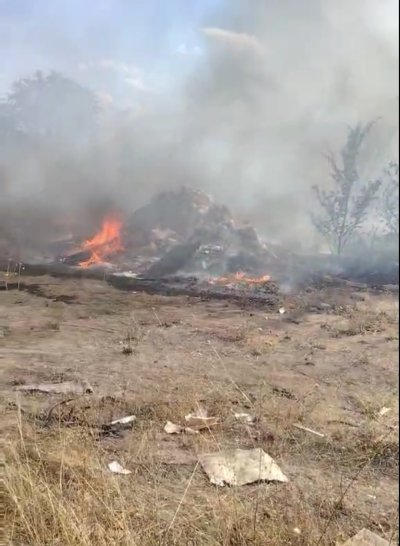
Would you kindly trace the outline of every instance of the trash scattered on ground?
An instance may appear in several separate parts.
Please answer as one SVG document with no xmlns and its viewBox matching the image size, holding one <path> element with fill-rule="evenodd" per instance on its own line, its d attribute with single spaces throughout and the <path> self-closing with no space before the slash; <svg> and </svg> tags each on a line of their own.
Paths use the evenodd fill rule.
<svg viewBox="0 0 400 546">
<path fill-rule="evenodd" d="M 136 415 L 130 415 L 112 421 L 108 423 L 102 425 L 103 433 L 108 434 L 113 434 L 120 435 L 124 431 L 132 428 L 134 423 L 136 420 Z"/>
<path fill-rule="evenodd" d="M 108 424 L 111 426 L 121 425 L 125 425 L 132 424 L 135 420 L 136 422 L 136 416 L 134 415 L 130 415 L 112 421 Z"/>
<path fill-rule="evenodd" d="M 286 313 L 286 309 L 284 307 L 280 307 L 279 310 L 279 314 L 281 314 L 281 315 Z"/>
<path fill-rule="evenodd" d="M 80 395 L 93 393 L 93 389 L 91 385 L 86 382 L 65 381 L 61 383 L 45 383 L 31 384 L 19 385 L 15 387 L 15 390 L 25 392 L 39 392 L 51 394 L 75 394 Z"/>
<path fill-rule="evenodd" d="M 248 424 L 249 425 L 253 425 L 256 423 L 257 419 L 256 417 L 251 415 L 247 413 L 235 413 L 234 415 L 235 419 L 242 423 Z"/>
<path fill-rule="evenodd" d="M 178 425 L 168 421 L 167 422 L 164 428 L 164 431 L 169 434 L 179 434 L 183 433 L 188 434 L 198 434 L 202 430 L 208 429 L 213 426 L 219 423 L 219 422 L 216 418 L 209 418 L 208 423 L 193 424 L 195 425 L 189 426 L 191 427 Z M 213 421 L 209 420 L 213 419 Z"/>
<path fill-rule="evenodd" d="M 379 416 L 381 417 L 385 415 L 391 411 L 391 408 L 387 407 L 382 407 L 380 411 L 379 412 Z"/>
<path fill-rule="evenodd" d="M 305 427 L 299 424 L 293 424 L 293 427 L 298 428 L 296 429 L 301 430 L 312 434 L 319 437 L 324 438 L 325 436 L 325 435 L 312 429 Z"/>
<path fill-rule="evenodd" d="M 343 546 L 389 546 L 390 543 L 386 540 L 382 538 L 376 534 L 366 529 L 363 529 L 354 536 L 345 542 L 340 545 Z M 391 543 L 394 546 L 394 543 Z"/>
<path fill-rule="evenodd" d="M 112 472 L 118 474 L 127 475 L 131 474 L 131 471 L 122 467 L 117 461 L 112 461 L 112 462 L 108 464 L 108 469 Z"/>
<path fill-rule="evenodd" d="M 183 432 L 184 428 L 169 421 L 167 421 L 166 426 L 165 424 L 164 431 L 168 434 L 179 434 Z"/>
<path fill-rule="evenodd" d="M 283 473 L 275 461 L 259 447 L 251 450 L 246 450 L 238 449 L 222 451 L 216 453 L 199 455 L 199 462 L 212 483 L 219 486 L 229 485 L 236 486 L 240 486 L 260 481 L 271 481 L 288 482 L 288 478 Z"/>
<path fill-rule="evenodd" d="M 194 431 L 198 431 L 210 428 L 219 424 L 219 419 L 216 417 L 209 417 L 206 410 L 200 408 L 197 412 L 189 414 L 185 416 L 185 420 L 187 424 L 187 427 Z"/>
</svg>

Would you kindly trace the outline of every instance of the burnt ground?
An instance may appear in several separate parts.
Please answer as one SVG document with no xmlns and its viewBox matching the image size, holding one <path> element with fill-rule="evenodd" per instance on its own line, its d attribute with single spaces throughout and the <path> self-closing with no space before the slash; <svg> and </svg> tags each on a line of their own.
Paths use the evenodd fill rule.
<svg viewBox="0 0 400 546">
<path fill-rule="evenodd" d="M 118 291 L 102 281 L 58 278 L 24 276 L 22 290 L 0 291 L 0 347 L 2 430 L 7 446 L 7 512 L 13 544 L 336 544 L 364 527 L 397 542 L 398 422 L 398 294 L 357 291 L 349 287 L 323 287 L 284 298 L 285 314 L 222 301 L 202 301 L 185 297 L 166 297 Z M 216 488 L 197 465 L 197 453 L 228 447 L 251 448 L 259 445 L 274 458 L 291 481 L 287 484 L 259 484 L 235 488 Z M 183 424 L 185 415 L 200 405 L 222 420 L 220 427 L 194 435 L 168 435 L 162 431 L 167 420 Z M 93 386 L 93 394 L 75 396 L 16 393 L 16 384 L 86 379 Z M 138 416 L 133 429 L 120 435 L 99 434 L 99 425 L 129 413 Z M 133 471 L 129 477 L 108 474 L 106 464 L 114 459 Z M 236 422 L 234 412 L 248 412 L 259 420 L 252 428 Z M 296 422 L 324 434 L 323 438 L 293 427 Z"/>
</svg>

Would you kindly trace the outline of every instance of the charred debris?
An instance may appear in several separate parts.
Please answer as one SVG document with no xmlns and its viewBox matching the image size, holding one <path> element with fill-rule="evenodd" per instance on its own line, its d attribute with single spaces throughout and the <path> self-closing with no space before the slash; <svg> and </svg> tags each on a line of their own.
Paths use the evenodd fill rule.
<svg viewBox="0 0 400 546">
<path fill-rule="evenodd" d="M 322 283 L 339 284 L 346 282 L 363 283 L 367 286 L 378 288 L 388 285 L 398 285 L 398 262 L 368 255 L 365 259 L 353 256 L 313 255 L 301 255 L 262 241 L 253 225 L 239 225 L 227 207 L 216 204 L 206 193 L 187 188 L 157 194 L 148 204 L 137 210 L 129 217 L 122 218 L 110 215 L 103 219 L 100 229 L 93 237 L 83 241 L 70 238 L 62 241 L 50 241 L 46 247 L 47 258 L 40 256 L 29 263 L 4 256 L 0 267 L 12 274 L 18 270 L 19 274 L 69 276 L 103 278 L 117 288 L 170 295 L 183 295 L 253 302 L 280 308 L 279 288 L 299 288 Z M 25 267 L 21 271 L 21 261 Z"/>
</svg>

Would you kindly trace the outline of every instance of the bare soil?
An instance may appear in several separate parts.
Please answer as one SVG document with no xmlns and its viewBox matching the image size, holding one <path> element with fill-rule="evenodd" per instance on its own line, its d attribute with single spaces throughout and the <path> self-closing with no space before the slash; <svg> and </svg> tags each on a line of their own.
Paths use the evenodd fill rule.
<svg viewBox="0 0 400 546">
<path fill-rule="evenodd" d="M 357 291 L 350 287 L 317 289 L 284 298 L 285 314 L 229 303 L 121 292 L 100 281 L 44 277 L 23 277 L 23 289 L 0 290 L 0 342 L 2 433 L 6 448 L 6 513 L 10 544 L 60 545 L 173 544 L 272 544 L 337 544 L 366 527 L 393 542 L 398 541 L 398 295 Z M 235 488 L 219 488 L 211 484 L 197 463 L 197 454 L 227 447 L 251 448 L 260 446 L 273 457 L 290 480 L 288 484 L 257 484 Z M 162 431 L 167 420 L 182 425 L 185 415 L 201 406 L 222 420 L 220 426 L 196 435 L 168 435 Z M 16 384 L 82 380 L 90 382 L 94 393 L 81 396 L 16 393 Z M 101 434 L 101 424 L 131 413 L 138 417 L 131 431 L 118 435 Z M 114 459 L 133 472 L 128 476 L 114 476 L 107 471 L 107 464 Z M 258 419 L 254 426 L 239 424 L 233 413 L 246 411 Z M 323 434 L 324 438 L 294 427 L 297 423 Z"/>
</svg>

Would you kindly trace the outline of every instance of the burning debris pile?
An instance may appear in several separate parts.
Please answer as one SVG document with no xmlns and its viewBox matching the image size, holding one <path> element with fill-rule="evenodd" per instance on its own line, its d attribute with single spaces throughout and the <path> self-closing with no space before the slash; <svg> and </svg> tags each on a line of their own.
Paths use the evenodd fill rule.
<svg viewBox="0 0 400 546">
<path fill-rule="evenodd" d="M 194 295 L 202 297 L 231 298 L 279 305 L 277 283 L 291 287 L 318 283 L 325 273 L 340 282 L 344 279 L 360 281 L 370 284 L 398 284 L 398 264 L 386 264 L 383 271 L 381 260 L 374 264 L 371 259 L 367 265 L 354 269 L 354 264 L 331 256 L 301 256 L 262 242 L 253 226 L 238 224 L 227 207 L 215 204 L 211 198 L 202 192 L 186 188 L 175 191 L 165 192 L 155 196 L 151 202 L 129 215 L 109 214 L 105 216 L 97 233 L 84 240 L 74 241 L 69 240 L 62 244 L 57 244 L 59 256 L 55 256 L 54 244 L 47 247 L 47 254 L 54 254 L 51 264 L 42 260 L 36 271 L 46 269 L 49 274 L 86 276 L 98 278 L 105 275 L 114 286 L 128 290 L 140 290 L 153 293 Z"/>
<path fill-rule="evenodd" d="M 99 232 L 92 238 L 82 243 L 77 251 L 61 258 L 62 262 L 68 265 L 83 267 L 111 264 L 117 270 L 130 270 L 136 274 L 148 277 L 160 278 L 178 273 L 205 276 L 217 276 L 236 273 L 251 273 L 258 277 L 265 274 L 265 261 L 268 254 L 266 247 L 260 240 L 255 229 L 250 226 L 238 226 L 229 210 L 223 206 L 216 205 L 209 196 L 202 192 L 185 188 L 176 191 L 166 192 L 156 195 L 150 203 L 139 209 L 123 222 L 115 217 L 110 216 L 105 219 Z"/>
<path fill-rule="evenodd" d="M 266 274 L 268 258 L 272 257 L 252 226 L 239 226 L 226 207 L 215 204 L 209 196 L 199 191 L 183 188 L 179 190 L 159 194 L 148 204 L 127 217 L 109 214 L 104 219 L 98 232 L 86 240 L 76 242 L 73 251 L 62 250 L 62 245 L 58 245 L 61 256 L 56 257 L 51 263 L 26 266 L 25 272 L 35 275 L 40 271 L 56 275 L 72 275 L 98 278 L 105 275 L 110 283 L 117 288 L 169 295 L 183 295 L 258 303 L 275 307 L 279 307 L 278 285 Z M 70 240 L 65 248 L 70 248 Z"/>
</svg>

